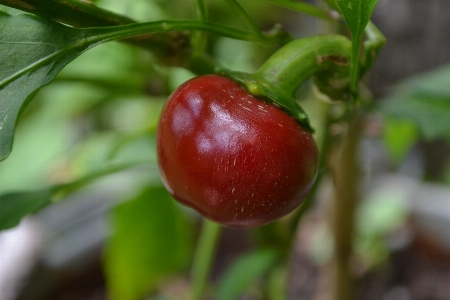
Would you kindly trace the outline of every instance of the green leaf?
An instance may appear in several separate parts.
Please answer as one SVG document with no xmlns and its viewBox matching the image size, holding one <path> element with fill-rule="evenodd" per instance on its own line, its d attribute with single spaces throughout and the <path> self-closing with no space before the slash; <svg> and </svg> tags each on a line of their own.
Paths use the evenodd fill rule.
<svg viewBox="0 0 450 300">
<path fill-rule="evenodd" d="M 83 37 L 83 31 L 75 31 L 59 24 L 28 15 L 10 16 L 0 11 L 0 66 L 0 122 L 0 161 L 6 158 L 11 150 L 15 125 L 22 109 L 40 87 L 49 83 L 63 67 L 86 49 L 87 45 L 79 42 Z"/>
<path fill-rule="evenodd" d="M 217 298 L 219 300 L 233 300 L 238 298 L 238 296 L 245 292 L 246 289 L 259 278 L 265 275 L 276 262 L 279 256 L 275 250 L 271 249 L 260 249 L 250 253 L 246 254 L 237 259 L 226 272 L 218 287 Z"/>
<path fill-rule="evenodd" d="M 363 32 L 367 24 L 378 1 L 379 0 L 336 0 L 353 35 L 361 35 Z"/>
<path fill-rule="evenodd" d="M 358 62 L 363 32 L 369 21 L 378 0 L 336 0 L 336 1 L 340 8 L 349 27 L 352 34 L 352 40 L 351 79 L 353 92 L 357 90 L 357 87 L 359 66 Z"/>
<path fill-rule="evenodd" d="M 113 234 L 107 243 L 105 255 L 105 267 L 108 290 L 111 299 L 128 300 L 141 299 L 147 293 L 153 291 L 162 278 L 182 269 L 187 265 L 189 256 L 191 252 L 190 226 L 165 189 L 161 187 L 150 187 L 145 190 L 137 197 L 116 207 L 112 212 Z"/>
<path fill-rule="evenodd" d="M 51 189 L 45 189 L 38 191 L 10 193 L 0 196 L 0 230 L 3 230 L 17 226 L 20 222 L 23 216 L 33 213 L 51 203 L 52 193 Z"/>
</svg>

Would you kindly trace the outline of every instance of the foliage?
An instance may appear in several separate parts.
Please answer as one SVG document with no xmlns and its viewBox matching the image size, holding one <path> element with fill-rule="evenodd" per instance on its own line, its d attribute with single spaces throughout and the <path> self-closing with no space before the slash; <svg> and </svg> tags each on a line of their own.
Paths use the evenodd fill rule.
<svg viewBox="0 0 450 300">
<path fill-rule="evenodd" d="M 124 199 L 109 212 L 111 233 L 106 244 L 103 267 L 111 299 L 140 299 L 158 292 L 162 282 L 173 276 L 184 277 L 189 267 L 193 269 L 190 289 L 198 296 L 212 291 L 220 299 L 233 299 L 257 286 L 270 289 L 264 293 L 267 299 L 283 299 L 283 284 L 289 263 L 286 253 L 295 238 L 294 232 L 308 206 L 304 206 L 292 216 L 247 233 L 255 238 L 252 242 L 255 248 L 229 264 L 224 275 L 210 286 L 206 284 L 220 230 L 216 227 L 204 228 L 198 239 L 196 233 L 198 216 L 176 204 L 162 187 L 156 162 L 155 133 L 161 109 L 170 93 L 189 78 L 206 73 L 219 73 L 239 81 L 258 96 L 283 108 L 309 128 L 308 114 L 321 146 L 321 169 L 315 191 L 319 189 L 320 176 L 329 173 L 325 158 L 337 148 L 334 130 L 348 126 L 363 127 L 356 121 L 361 114 L 376 113 L 382 115 L 384 143 L 394 166 L 400 165 L 412 147 L 422 140 L 450 139 L 450 93 L 448 81 L 450 68 L 446 66 L 404 81 L 382 100 L 372 103 L 361 78 L 372 66 L 379 51 L 386 41 L 370 19 L 377 0 L 326 0 L 323 5 L 313 5 L 308 2 L 287 0 L 245 1 L 228 0 L 224 1 L 178 1 L 51 0 L 0 0 L 0 43 L 0 211 L 0 231 L 16 226 L 23 218 L 59 201 L 64 202 L 68 196 L 113 174 L 132 173 L 138 177 L 134 196 Z M 374 195 L 385 200 L 376 204 L 364 203 L 356 213 L 355 252 L 372 265 L 388 257 L 382 236 L 399 227 L 406 218 L 403 206 L 390 204 L 392 195 Z M 303 37 L 312 33 L 307 30 L 293 30 L 286 8 L 296 17 L 307 15 L 321 20 L 341 33 L 351 31 L 351 41 L 343 35 Z M 299 106 L 294 94 L 310 97 Z M 348 214 L 357 203 L 346 206 L 347 220 L 353 219 Z M 314 191 L 306 203 L 311 204 L 315 197 Z M 333 156 L 335 161 L 342 161 L 343 156 Z M 333 253 L 321 244 L 321 251 Z M 192 256 L 194 243 L 197 255 Z"/>
<path fill-rule="evenodd" d="M 107 245 L 105 253 L 105 268 L 107 276 L 106 280 L 110 288 L 109 293 L 111 299 L 136 299 L 155 289 L 164 277 L 184 269 L 187 265 L 192 243 L 191 242 L 192 231 L 189 223 L 186 218 L 177 208 L 175 204 L 166 191 L 161 187 L 148 188 L 135 198 L 117 206 L 112 212 L 113 235 Z"/>
</svg>

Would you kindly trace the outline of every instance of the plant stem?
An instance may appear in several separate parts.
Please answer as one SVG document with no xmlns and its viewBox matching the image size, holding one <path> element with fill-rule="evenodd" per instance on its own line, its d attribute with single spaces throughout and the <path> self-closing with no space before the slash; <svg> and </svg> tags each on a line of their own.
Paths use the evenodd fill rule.
<svg viewBox="0 0 450 300">
<path fill-rule="evenodd" d="M 205 50 L 207 43 L 207 36 L 206 32 L 202 31 L 194 31 L 192 35 L 191 42 L 193 46 L 195 55 L 200 55 Z M 205 0 L 198 0 L 194 1 L 194 8 L 196 19 L 200 21 L 207 21 L 208 17 L 207 6 L 206 8 Z"/>
<path fill-rule="evenodd" d="M 110 27 L 105 27 L 84 29 L 87 33 L 86 42 L 94 44 L 114 40 L 126 38 L 157 32 L 166 32 L 182 30 L 202 30 L 237 39 L 255 42 L 260 42 L 269 45 L 279 42 L 276 35 L 268 39 L 266 38 L 262 39 L 250 32 L 240 30 L 213 22 L 194 20 L 162 20 L 160 21 L 139 23 Z M 88 32 L 92 29 L 92 33 Z"/>
<path fill-rule="evenodd" d="M 357 108 L 350 114 L 350 118 L 347 124 L 347 131 L 342 141 L 333 148 L 334 154 L 330 163 L 333 172 L 334 184 L 334 199 L 332 215 L 333 234 L 335 247 L 334 264 L 334 300 L 349 300 L 354 299 L 355 295 L 354 279 L 351 270 L 351 260 L 353 253 L 353 241 L 354 233 L 355 213 L 359 198 L 359 185 L 360 171 L 358 163 L 358 151 L 362 114 Z"/>
<path fill-rule="evenodd" d="M 200 300 L 203 294 L 205 289 L 215 253 L 221 230 L 221 226 L 218 224 L 208 220 L 209 219 L 204 219 L 202 229 L 197 246 L 192 268 L 192 281 L 193 287 L 192 296 L 192 300 Z"/>
<path fill-rule="evenodd" d="M 354 96 L 354 99 L 358 99 L 358 93 L 359 71 L 359 58 L 361 46 L 362 36 L 353 34 L 352 37 L 352 50 L 351 59 L 350 78 L 351 82 L 350 83 L 351 90 Z"/>
</svg>

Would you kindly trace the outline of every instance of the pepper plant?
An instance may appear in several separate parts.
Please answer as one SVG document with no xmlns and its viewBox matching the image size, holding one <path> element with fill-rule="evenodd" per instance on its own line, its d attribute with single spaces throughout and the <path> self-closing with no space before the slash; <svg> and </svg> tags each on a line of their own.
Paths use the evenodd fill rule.
<svg viewBox="0 0 450 300">
<path fill-rule="evenodd" d="M 144 103 L 150 114 L 158 115 L 167 97 L 178 85 L 169 88 L 173 70 L 185 70 L 195 79 L 179 87 L 165 106 L 160 122 L 145 122 L 109 143 L 105 163 L 94 170 L 70 174 L 49 184 L 37 184 L 35 189 L 27 187 L 1 190 L 0 230 L 17 226 L 21 219 L 65 198 L 97 180 L 119 172 L 145 167 L 149 173 L 158 174 L 157 161 L 163 181 L 150 179 L 134 198 L 113 208 L 111 214 L 115 230 L 105 250 L 105 272 L 111 299 L 139 299 L 155 291 L 161 279 L 170 274 L 185 272 L 185 265 L 192 267 L 190 299 L 201 299 L 208 293 L 216 294 L 219 299 L 232 299 L 244 291 L 254 280 L 287 260 L 287 247 L 302 216 L 311 205 L 322 177 L 329 169 L 333 173 L 335 185 L 334 235 L 335 245 L 335 299 L 350 299 L 354 297 L 353 276 L 350 271 L 355 208 L 359 199 L 357 148 L 362 122 L 371 102 L 363 78 L 371 68 L 386 39 L 370 20 L 377 0 L 328 0 L 318 6 L 299 1 L 272 0 L 242 3 L 236 0 L 216 1 L 195 0 L 188 4 L 193 7 L 191 17 L 174 18 L 176 6 L 185 7 L 187 1 L 150 1 L 163 12 L 154 21 L 134 21 L 133 17 L 108 10 L 108 1 L 4 0 L 0 17 L 0 169 L 20 147 L 14 140 L 16 130 L 42 103 L 40 96 L 53 86 L 82 82 L 105 97 L 93 101 L 99 105 L 84 104 L 83 114 L 105 112 L 100 107 L 118 95 L 126 99 L 146 88 Z M 222 283 L 207 290 L 208 277 L 221 229 L 220 222 L 226 226 L 253 227 L 263 235 L 274 228 L 281 231 L 278 245 L 262 246 L 238 262 Z M 119 56 L 116 65 L 108 65 L 115 78 L 97 78 L 85 72 L 81 77 L 71 75 L 69 68 L 98 47 L 125 47 L 136 61 L 132 70 L 122 70 Z M 309 15 L 332 28 L 335 33 L 323 32 L 316 36 L 298 37 L 277 22 L 263 30 L 254 17 L 275 7 L 285 7 L 300 15 Z M 263 58 L 253 71 L 241 71 L 222 64 L 218 56 L 220 42 L 226 39 L 260 46 Z M 194 235 L 189 220 L 191 213 L 172 201 L 168 194 L 206 216 L 193 255 L 188 251 Z M 295 96 L 300 87 L 311 91 L 310 98 L 324 99 L 320 120 L 312 119 Z M 140 159 L 114 159 L 119 152 L 141 139 L 147 139 L 154 146 Z M 231 10 L 243 25 L 215 21 L 211 7 Z M 240 285 L 233 281 L 233 274 L 250 265 L 258 265 L 239 277 Z M 337 138 L 330 129 L 337 124 L 344 124 L 346 129 Z M 154 231 L 156 243 L 146 243 L 144 237 Z M 156 159 L 155 133 L 157 129 L 158 154 Z M 336 105 L 341 109 L 339 114 L 332 113 Z M 238 162 L 239 171 L 232 171 Z"/>
</svg>

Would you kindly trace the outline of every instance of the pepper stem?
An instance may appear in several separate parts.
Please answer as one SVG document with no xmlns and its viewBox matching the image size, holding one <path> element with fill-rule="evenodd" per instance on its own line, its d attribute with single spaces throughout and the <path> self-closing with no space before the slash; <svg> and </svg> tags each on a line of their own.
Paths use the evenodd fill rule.
<svg viewBox="0 0 450 300">
<path fill-rule="evenodd" d="M 293 117 L 302 125 L 312 131 L 308 117 L 295 100 L 295 93 L 299 86 L 309 78 L 313 76 L 320 90 L 334 99 L 345 99 L 350 92 L 350 73 L 351 43 L 348 38 L 340 35 L 327 35 L 310 37 L 292 41 L 281 48 L 264 63 L 257 72 L 251 74 L 221 69 L 219 73 L 236 81 L 254 96 L 279 107 Z"/>
</svg>

